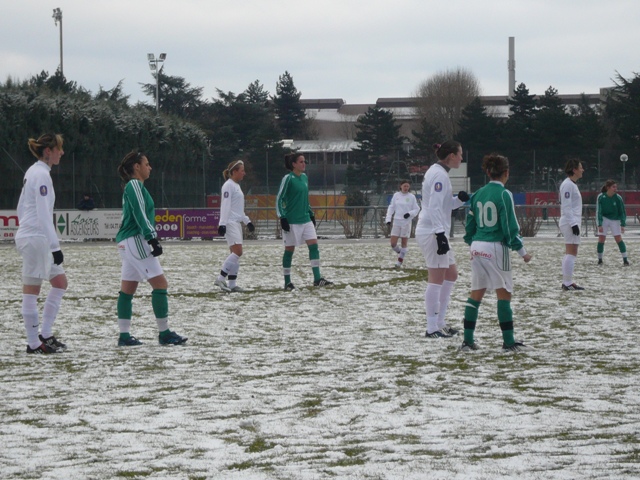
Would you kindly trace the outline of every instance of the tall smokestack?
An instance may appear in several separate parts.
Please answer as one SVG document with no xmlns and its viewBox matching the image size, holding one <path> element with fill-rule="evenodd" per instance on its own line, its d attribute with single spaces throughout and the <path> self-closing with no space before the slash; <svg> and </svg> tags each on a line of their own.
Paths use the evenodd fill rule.
<svg viewBox="0 0 640 480">
<path fill-rule="evenodd" d="M 508 97 L 512 97 L 515 91 L 516 86 L 515 85 L 515 37 L 509 37 L 509 46 L 508 69 Z"/>
</svg>

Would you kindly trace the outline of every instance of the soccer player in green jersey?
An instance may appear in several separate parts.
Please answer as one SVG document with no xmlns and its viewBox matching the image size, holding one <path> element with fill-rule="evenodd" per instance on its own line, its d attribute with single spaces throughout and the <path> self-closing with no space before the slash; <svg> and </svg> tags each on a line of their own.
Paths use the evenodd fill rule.
<svg viewBox="0 0 640 480">
<path fill-rule="evenodd" d="M 167 292 L 168 284 L 157 257 L 163 253 L 155 228 L 155 206 L 150 194 L 144 186 L 144 181 L 148 179 L 152 169 L 145 154 L 134 150 L 125 156 L 118 168 L 118 172 L 124 183 L 122 222 L 116 238 L 119 253 L 122 261 L 121 284 L 117 306 L 119 333 L 118 346 L 134 346 L 142 343 L 130 334 L 133 297 L 140 281 L 148 281 L 152 288 L 151 301 L 159 332 L 159 343 L 163 345 L 173 345 L 184 344 L 188 339 L 170 330 L 168 323 L 168 305 Z"/>
<path fill-rule="evenodd" d="M 617 192 L 617 182 L 610 179 L 605 182 L 597 199 L 597 206 L 596 215 L 598 230 L 598 240 L 597 247 L 598 265 L 603 265 L 603 260 L 604 244 L 609 230 L 613 235 L 623 259 L 623 266 L 630 266 L 627 256 L 626 246 L 621 236 L 624 231 L 626 224 L 626 215 L 624 203 L 622 198 Z"/>
<path fill-rule="evenodd" d="M 304 243 L 308 245 L 310 263 L 314 278 L 313 286 L 330 286 L 334 283 L 322 278 L 320 271 L 320 257 L 315 226 L 315 218 L 309 204 L 308 181 L 305 171 L 306 163 L 302 153 L 292 153 L 285 156 L 285 167 L 291 172 L 282 179 L 276 200 L 276 211 L 280 220 L 285 248 L 282 262 L 285 290 L 291 290 L 295 288 L 291 280 L 291 266 L 295 247 Z"/>
<path fill-rule="evenodd" d="M 509 177 L 509 163 L 506 157 L 494 153 L 484 157 L 482 167 L 492 181 L 477 191 L 472 197 L 466 225 L 465 243 L 470 245 L 472 276 L 471 294 L 467 301 L 464 314 L 464 340 L 460 350 L 477 350 L 478 346 L 474 339 L 474 333 L 480 304 L 487 289 L 496 291 L 497 299 L 497 313 L 503 339 L 503 350 L 516 351 L 526 348 L 524 344 L 514 341 L 513 316 L 510 304 L 513 290 L 513 284 L 510 260 L 510 250 L 516 250 L 527 264 L 532 256 L 526 252 L 519 232 L 520 228 L 515 213 L 513 198 L 511 192 L 504 187 Z"/>
</svg>

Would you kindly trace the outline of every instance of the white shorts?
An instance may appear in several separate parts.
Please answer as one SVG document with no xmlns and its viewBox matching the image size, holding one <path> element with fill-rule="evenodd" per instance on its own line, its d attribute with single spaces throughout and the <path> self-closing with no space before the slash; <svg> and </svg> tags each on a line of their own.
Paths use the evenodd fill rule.
<svg viewBox="0 0 640 480">
<path fill-rule="evenodd" d="M 473 241 L 470 247 L 471 263 L 471 291 L 485 289 L 489 290 L 504 289 L 511 293 L 513 290 L 513 284 L 510 259 L 510 253 L 508 248 L 498 242 L 489 242 Z"/>
<path fill-rule="evenodd" d="M 565 240 L 565 244 L 574 244 L 578 245 L 581 243 L 581 239 L 580 235 L 574 235 L 572 231 L 572 225 L 560 225 L 560 230 Z"/>
<path fill-rule="evenodd" d="M 421 249 L 426 261 L 427 268 L 448 268 L 452 265 L 456 265 L 455 256 L 451 248 L 446 254 L 440 255 L 437 254 L 437 243 L 435 234 L 430 234 L 428 235 L 416 235 L 417 242 Z"/>
<path fill-rule="evenodd" d="M 614 220 L 603 217 L 602 229 L 602 233 L 598 232 L 598 236 L 606 236 L 609 230 L 613 236 L 618 236 L 622 234 L 621 225 L 620 220 Z"/>
<path fill-rule="evenodd" d="M 303 244 L 309 240 L 317 240 L 316 230 L 312 222 L 308 222 L 304 224 L 290 224 L 290 232 L 282 231 L 283 239 L 285 247 L 297 246 Z"/>
<path fill-rule="evenodd" d="M 394 221 L 392 227 L 390 236 L 395 236 L 401 238 L 409 238 L 411 230 L 411 222 L 402 223 L 398 224 L 398 223 Z"/>
<path fill-rule="evenodd" d="M 126 239 L 118 243 L 118 251 L 122 260 L 121 280 L 140 282 L 162 275 L 163 271 L 158 258 L 151 255 L 151 248 L 145 239 L 142 236 L 138 235 Z"/>
<path fill-rule="evenodd" d="M 34 236 L 15 239 L 15 245 L 23 260 L 22 269 L 22 277 L 23 285 L 41 285 L 44 280 L 50 280 L 59 275 L 65 274 L 64 268 L 60 265 L 54 265 L 53 259 L 48 240 L 43 236 Z"/>
<path fill-rule="evenodd" d="M 230 221 L 226 226 L 225 238 L 229 247 L 238 244 L 242 245 L 243 241 L 243 231 L 241 222 Z"/>
</svg>

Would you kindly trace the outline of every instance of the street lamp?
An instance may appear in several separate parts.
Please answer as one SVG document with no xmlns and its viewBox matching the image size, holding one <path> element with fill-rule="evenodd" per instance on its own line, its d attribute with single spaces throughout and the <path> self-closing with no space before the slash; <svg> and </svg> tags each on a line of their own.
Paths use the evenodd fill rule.
<svg viewBox="0 0 640 480">
<path fill-rule="evenodd" d="M 62 77 L 63 75 L 63 44 L 62 21 L 62 12 L 60 8 L 54 8 L 53 11 L 53 16 L 54 22 L 56 26 L 60 23 L 60 71 Z"/>
<path fill-rule="evenodd" d="M 623 168 L 623 173 L 622 180 L 623 188 L 626 188 L 625 177 L 625 169 L 626 163 L 628 160 L 628 155 L 626 154 L 622 154 L 620 157 L 620 161 L 622 162 Z"/>
<path fill-rule="evenodd" d="M 161 53 L 157 59 L 155 57 L 153 53 L 148 53 L 148 60 L 150 69 L 153 76 L 155 71 L 156 85 L 156 111 L 159 115 L 159 78 L 163 65 L 158 68 L 158 63 L 163 63 L 166 58 L 166 53 Z"/>
</svg>

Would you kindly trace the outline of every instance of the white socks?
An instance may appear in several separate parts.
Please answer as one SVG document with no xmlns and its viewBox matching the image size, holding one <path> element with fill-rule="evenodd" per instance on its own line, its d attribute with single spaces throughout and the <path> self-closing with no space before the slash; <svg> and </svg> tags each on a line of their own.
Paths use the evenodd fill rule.
<svg viewBox="0 0 640 480">
<path fill-rule="evenodd" d="M 427 319 L 427 333 L 432 333 L 438 330 L 438 315 L 440 300 L 441 285 L 428 283 L 425 292 L 425 307 Z"/>
<path fill-rule="evenodd" d="M 44 339 L 53 336 L 53 326 L 59 310 L 62 298 L 66 290 L 57 288 L 51 288 L 48 294 L 44 305 L 42 317 L 42 328 L 41 333 Z"/>
<path fill-rule="evenodd" d="M 27 337 L 27 342 L 30 348 L 34 349 L 39 347 L 42 343 L 39 338 L 39 320 L 37 302 L 38 296 L 33 294 L 23 294 L 22 311 L 23 319 Z"/>
<path fill-rule="evenodd" d="M 440 300 L 439 298 L 440 305 L 438 315 L 438 320 L 437 324 L 439 331 L 446 326 L 445 318 L 448 308 L 451 296 L 451 293 L 455 284 L 455 282 L 444 280 L 440 292 Z"/>
<path fill-rule="evenodd" d="M 566 287 L 573 283 L 573 274 L 575 265 L 576 257 L 573 255 L 566 254 L 563 258 L 562 265 L 563 283 Z"/>
</svg>

